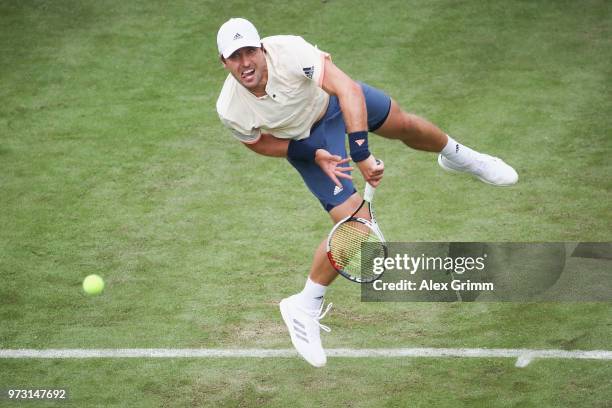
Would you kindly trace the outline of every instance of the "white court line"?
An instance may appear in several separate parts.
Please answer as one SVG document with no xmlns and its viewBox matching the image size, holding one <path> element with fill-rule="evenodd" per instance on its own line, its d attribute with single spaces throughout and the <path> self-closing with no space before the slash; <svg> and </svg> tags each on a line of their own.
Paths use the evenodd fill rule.
<svg viewBox="0 0 612 408">
<path fill-rule="evenodd" d="M 517 358 L 515 367 L 525 367 L 535 358 L 612 360 L 612 351 L 602 350 L 585 351 L 581 350 L 527 349 L 450 348 L 434 348 L 346 349 L 326 349 L 327 356 L 334 357 L 367 358 L 406 357 L 450 357 L 473 358 Z M 256 358 L 297 357 L 297 352 L 292 349 L 0 349 L 0 358 L 29 358 L 52 359 L 81 358 L 242 358 L 247 357 Z"/>
</svg>

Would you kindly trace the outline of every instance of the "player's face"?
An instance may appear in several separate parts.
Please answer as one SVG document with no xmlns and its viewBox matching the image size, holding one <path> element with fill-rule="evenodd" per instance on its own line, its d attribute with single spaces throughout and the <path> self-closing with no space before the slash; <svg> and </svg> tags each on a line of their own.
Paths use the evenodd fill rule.
<svg viewBox="0 0 612 408">
<path fill-rule="evenodd" d="M 227 58 L 222 60 L 224 67 L 229 70 L 234 77 L 245 87 L 254 93 L 263 95 L 265 92 L 265 87 L 267 80 L 267 67 L 264 52 L 262 48 L 250 47 L 244 47 L 237 50 Z"/>
</svg>

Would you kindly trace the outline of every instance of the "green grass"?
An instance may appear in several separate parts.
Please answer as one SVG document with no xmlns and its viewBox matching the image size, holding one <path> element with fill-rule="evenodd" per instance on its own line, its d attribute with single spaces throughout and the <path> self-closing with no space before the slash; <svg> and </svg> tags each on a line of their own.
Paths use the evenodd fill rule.
<svg viewBox="0 0 612 408">
<path fill-rule="evenodd" d="M 78 406 L 97 407 L 118 406 L 141 407 L 162 406 L 295 407 L 332 406 L 371 407 L 423 407 L 442 406 L 465 407 L 555 407 L 562 406 L 605 407 L 612 396 L 609 385 L 609 364 L 600 362 L 580 361 L 570 363 L 552 360 L 533 363 L 526 369 L 515 369 L 511 360 L 415 359 L 341 359 L 323 370 L 305 369 L 298 359 L 194 360 L 93 360 L 84 361 L 7 362 L 4 366 L 12 371 L 11 382 L 50 384 L 57 387 L 68 387 L 68 401 L 56 404 L 32 403 L 31 406 Z M 57 375 L 64 370 L 72 374 L 68 386 L 64 376 Z M 592 381 L 595 376 L 602 377 L 600 381 Z"/>
<path fill-rule="evenodd" d="M 372 150 L 386 162 L 385 180 L 377 193 L 377 215 L 389 241 L 610 241 L 612 98 L 612 7 L 608 1 L 512 1 L 351 2 L 338 0 L 305 2 L 0 1 L 0 348 L 229 347 L 290 348 L 276 303 L 302 287 L 313 251 L 330 227 L 329 219 L 285 160 L 259 157 L 238 144 L 221 125 L 213 108 L 225 74 L 216 56 L 215 31 L 230 16 L 250 17 L 264 36 L 285 33 L 298 34 L 332 54 L 335 63 L 355 78 L 386 90 L 406 109 L 426 117 L 468 145 L 501 157 L 516 167 L 522 179 L 515 188 L 493 188 L 472 179 L 441 172 L 433 155 L 412 151 L 395 142 L 371 137 Z M 586 361 L 536 361 L 521 371 L 509 360 L 410 359 L 396 360 L 331 359 L 327 368 L 315 371 L 298 359 L 256 360 L 126 360 L 50 361 L 0 360 L 0 386 L 67 386 L 73 406 L 309 406 L 311 396 L 320 405 L 385 406 L 605 406 L 610 400 L 611 364 Z M 327 347 L 512 347 L 612 350 L 611 303 L 446 304 L 428 303 L 360 303 L 358 286 L 339 279 L 327 296 L 336 306 L 327 320 L 334 331 L 323 338 Z M 91 299 L 81 292 L 80 281 L 91 272 L 106 278 L 105 294 Z"/>
</svg>

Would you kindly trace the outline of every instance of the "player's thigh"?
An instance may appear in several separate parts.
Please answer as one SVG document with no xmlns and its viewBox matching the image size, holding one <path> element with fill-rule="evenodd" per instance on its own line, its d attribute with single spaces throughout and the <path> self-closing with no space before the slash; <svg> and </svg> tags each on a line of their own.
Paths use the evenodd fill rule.
<svg viewBox="0 0 612 408">
<path fill-rule="evenodd" d="M 405 136 L 406 130 L 409 126 L 410 117 L 407 113 L 403 111 L 397 102 L 393 99 L 391 99 L 391 105 L 389 113 L 386 120 L 379 128 L 374 131 L 374 133 L 383 137 L 391 139 L 401 139 Z"/>
</svg>

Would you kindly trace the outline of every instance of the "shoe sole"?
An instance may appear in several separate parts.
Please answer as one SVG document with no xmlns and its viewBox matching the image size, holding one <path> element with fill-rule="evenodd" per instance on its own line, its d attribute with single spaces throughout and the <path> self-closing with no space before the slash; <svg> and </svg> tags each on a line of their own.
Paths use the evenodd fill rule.
<svg viewBox="0 0 612 408">
<path fill-rule="evenodd" d="M 300 356 L 310 364 L 315 367 L 319 368 L 325 366 L 326 361 L 321 364 L 316 364 L 306 359 L 303 355 L 299 353 L 298 349 L 295 343 L 291 328 L 291 323 L 288 311 L 285 310 L 286 306 L 286 302 L 284 298 L 280 303 L 279 306 L 282 318 L 289 332 L 292 344 Z"/>
<path fill-rule="evenodd" d="M 487 184 L 500 187 L 508 187 L 512 186 L 517 183 L 516 182 L 508 184 L 500 184 L 491 182 L 473 173 L 468 172 L 454 169 L 455 168 L 449 167 L 443 162 L 442 157 L 441 155 L 438 155 L 438 163 L 441 168 L 446 171 L 452 173 L 458 174 L 465 173 L 469 174 L 474 177 Z"/>
</svg>

